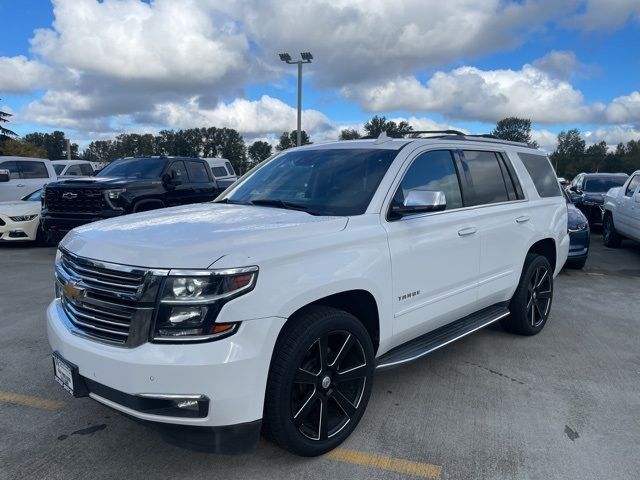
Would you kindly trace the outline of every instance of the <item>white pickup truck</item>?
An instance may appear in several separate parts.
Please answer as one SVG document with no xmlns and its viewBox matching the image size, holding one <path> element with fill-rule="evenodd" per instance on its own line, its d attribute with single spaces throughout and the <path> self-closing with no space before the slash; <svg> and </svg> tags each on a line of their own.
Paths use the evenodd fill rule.
<svg viewBox="0 0 640 480">
<path fill-rule="evenodd" d="M 620 246 L 622 239 L 627 238 L 640 242 L 640 169 L 632 174 L 622 186 L 610 189 L 605 196 L 604 205 L 603 228 L 603 241 L 606 247 L 616 247 Z"/>
<path fill-rule="evenodd" d="M 39 158 L 20 157 L 10 156 L 0 156 L 0 202 L 13 201 L 19 200 L 24 197 L 43 187 L 46 183 L 57 180 L 57 176 L 53 166 L 50 160 Z"/>
</svg>

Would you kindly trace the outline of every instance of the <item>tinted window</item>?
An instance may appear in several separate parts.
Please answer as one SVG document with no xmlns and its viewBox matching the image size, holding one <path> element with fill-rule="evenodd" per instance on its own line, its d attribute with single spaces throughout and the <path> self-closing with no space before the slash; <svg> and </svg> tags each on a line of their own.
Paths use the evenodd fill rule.
<svg viewBox="0 0 640 480">
<path fill-rule="evenodd" d="M 584 191 L 589 192 L 596 192 L 603 193 L 607 192 L 610 188 L 619 187 L 623 185 L 626 181 L 626 177 L 618 176 L 620 177 L 587 177 L 585 182 Z"/>
<path fill-rule="evenodd" d="M 226 167 L 230 175 L 235 175 L 235 172 L 230 162 L 225 162 Z"/>
<path fill-rule="evenodd" d="M 71 165 L 65 173 L 65 175 L 74 176 L 78 176 L 82 175 L 81 168 L 80 170 L 80 165 Z"/>
<path fill-rule="evenodd" d="M 625 195 L 629 197 L 632 197 L 637 187 L 640 182 L 640 175 L 635 175 L 631 180 L 628 185 L 626 190 L 625 191 Z"/>
<path fill-rule="evenodd" d="M 560 189 L 556 175 L 551 165 L 546 156 L 536 154 L 524 153 L 517 153 L 523 163 L 533 182 L 539 195 L 544 198 L 548 197 L 561 196 Z"/>
<path fill-rule="evenodd" d="M 41 199 L 41 195 L 42 189 L 39 189 L 24 197 L 23 198 L 22 200 L 27 201 L 40 201 Z"/>
<path fill-rule="evenodd" d="M 215 178 L 216 177 L 223 177 L 228 176 L 228 173 L 225 167 L 220 166 L 218 167 L 211 167 L 212 172 Z"/>
<path fill-rule="evenodd" d="M 491 152 L 473 151 L 464 151 L 463 154 L 469 177 L 475 192 L 475 197 L 473 200 L 472 205 L 488 204 L 509 201 L 509 196 L 505 184 L 502 171 L 495 153 Z"/>
<path fill-rule="evenodd" d="M 407 171 L 394 197 L 394 203 L 402 204 L 410 189 L 441 191 L 445 193 L 446 205 L 446 210 L 463 207 L 460 187 L 454 161 L 449 151 L 431 151 L 422 154 L 415 159 Z"/>
<path fill-rule="evenodd" d="M 9 170 L 10 174 L 10 178 L 11 180 L 20 178 L 20 172 L 17 165 L 17 162 L 13 161 L 6 161 L 1 163 L 0 164 L 0 169 L 7 170 Z"/>
<path fill-rule="evenodd" d="M 166 159 L 156 158 L 134 158 L 130 159 L 121 159 L 113 162 L 102 170 L 95 176 L 104 177 L 146 178 L 144 179 L 159 178 L 166 163 Z"/>
<path fill-rule="evenodd" d="M 233 203 L 249 203 L 253 201 L 268 201 L 281 208 L 302 208 L 320 215 L 358 215 L 364 213 L 388 168 L 397 154 L 397 150 L 385 149 L 357 149 L 353 148 L 341 149 L 330 148 L 285 152 L 264 163 L 224 196 L 224 200 Z M 287 202 L 288 206 L 278 202 Z"/>
<path fill-rule="evenodd" d="M 54 165 L 53 165 L 56 175 L 60 175 L 64 169 L 65 165 L 61 164 L 56 164 Z"/>
<path fill-rule="evenodd" d="M 189 180 L 187 172 L 185 165 L 183 161 L 177 161 L 172 163 L 170 167 L 168 172 L 172 177 L 174 179 L 182 182 L 186 184 Z"/>
<path fill-rule="evenodd" d="M 198 183 L 208 183 L 210 180 L 205 167 L 203 163 L 191 161 L 187 161 L 186 163 L 189 176 L 191 182 Z"/>
<path fill-rule="evenodd" d="M 32 161 L 25 161 L 21 162 L 18 162 L 21 172 L 21 177 L 24 179 L 29 179 L 48 178 L 48 172 L 44 162 Z"/>
<path fill-rule="evenodd" d="M 92 166 L 88 164 L 80 164 L 80 168 L 82 175 L 86 176 L 90 176 L 93 175 L 94 172 Z"/>
</svg>

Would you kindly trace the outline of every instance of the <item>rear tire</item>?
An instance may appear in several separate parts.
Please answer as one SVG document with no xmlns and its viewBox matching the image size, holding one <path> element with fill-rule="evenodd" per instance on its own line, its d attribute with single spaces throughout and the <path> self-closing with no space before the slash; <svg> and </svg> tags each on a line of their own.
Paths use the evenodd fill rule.
<svg viewBox="0 0 640 480">
<path fill-rule="evenodd" d="M 611 213 L 607 213 L 603 221 L 603 243 L 606 247 L 613 248 L 618 248 L 621 244 L 622 238 L 615 228 L 613 220 L 613 217 Z"/>
<path fill-rule="evenodd" d="M 317 456 L 335 448 L 351 434 L 364 414 L 371 393 L 374 368 L 374 349 L 368 332 L 357 318 L 347 312 L 326 306 L 312 306 L 284 327 L 276 344 L 267 383 L 264 414 L 264 423 L 266 436 L 284 449 L 301 456 Z"/>
<path fill-rule="evenodd" d="M 501 325 L 509 332 L 522 335 L 534 335 L 538 333 L 544 328 L 550 312 L 553 295 L 553 270 L 546 257 L 536 254 L 528 254 L 525 261 L 519 284 L 509 304 L 510 315 L 501 321 Z"/>
</svg>

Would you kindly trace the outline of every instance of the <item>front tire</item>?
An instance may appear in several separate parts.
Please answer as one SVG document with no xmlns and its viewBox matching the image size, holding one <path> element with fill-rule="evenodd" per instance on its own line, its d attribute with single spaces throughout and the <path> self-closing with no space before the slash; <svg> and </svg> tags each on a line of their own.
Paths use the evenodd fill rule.
<svg viewBox="0 0 640 480">
<path fill-rule="evenodd" d="M 550 312 L 553 295 L 553 270 L 546 257 L 536 254 L 528 254 L 525 261 L 519 284 L 509 304 L 510 315 L 501 321 L 501 325 L 508 331 L 522 335 L 534 335 L 538 333 L 544 328 Z"/>
<path fill-rule="evenodd" d="M 613 248 L 618 248 L 621 244 L 622 238 L 616 230 L 614 225 L 612 213 L 606 213 L 603 223 L 603 243 L 606 247 Z"/>
<path fill-rule="evenodd" d="M 267 384 L 264 417 L 267 436 L 284 449 L 301 456 L 317 456 L 335 448 L 351 434 L 364 414 L 371 393 L 374 368 L 374 349 L 368 332 L 357 318 L 347 312 L 326 306 L 312 306 L 284 327 L 275 347 Z"/>
</svg>

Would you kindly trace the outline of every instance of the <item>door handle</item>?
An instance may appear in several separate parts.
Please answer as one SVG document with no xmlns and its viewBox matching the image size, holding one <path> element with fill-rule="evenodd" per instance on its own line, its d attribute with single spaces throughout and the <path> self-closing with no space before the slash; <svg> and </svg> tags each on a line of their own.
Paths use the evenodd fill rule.
<svg viewBox="0 0 640 480">
<path fill-rule="evenodd" d="M 475 227 L 468 227 L 458 231 L 458 235 L 462 237 L 462 236 L 466 236 L 474 234 L 478 231 L 477 230 Z"/>
<path fill-rule="evenodd" d="M 26 185 L 24 184 L 17 184 L 16 187 L 23 187 Z"/>
<path fill-rule="evenodd" d="M 519 224 L 525 223 L 529 221 L 530 219 L 530 217 L 528 216 L 521 216 L 515 219 L 515 221 Z"/>
</svg>

